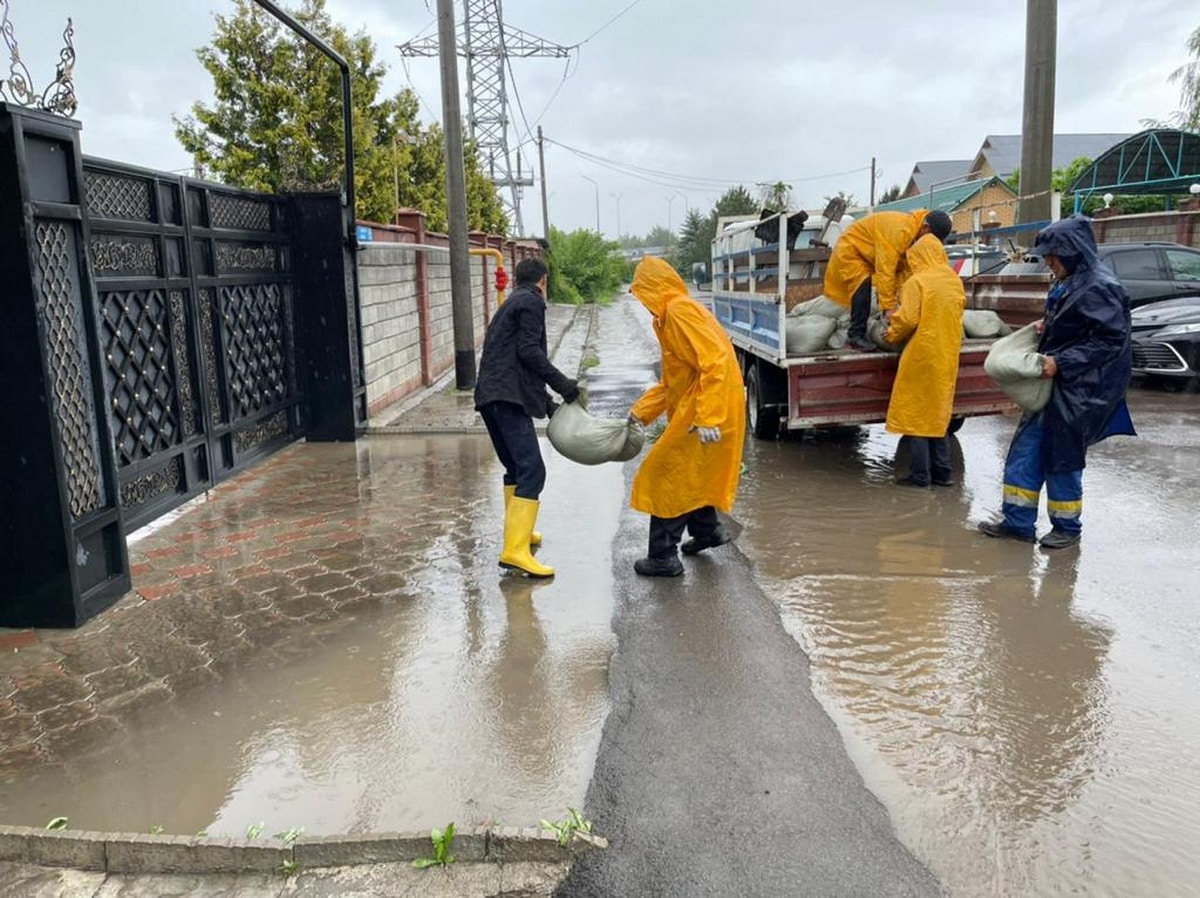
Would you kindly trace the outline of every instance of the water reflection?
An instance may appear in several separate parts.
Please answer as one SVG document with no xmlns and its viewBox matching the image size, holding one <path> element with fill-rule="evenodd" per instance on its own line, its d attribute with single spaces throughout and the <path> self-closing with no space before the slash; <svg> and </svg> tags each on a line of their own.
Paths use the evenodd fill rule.
<svg viewBox="0 0 1200 898">
<path fill-rule="evenodd" d="M 787 628 L 811 657 L 814 689 L 835 719 L 868 785 L 886 804 L 901 837 L 955 895 L 1188 895 L 1200 871 L 1192 848 L 1200 829 L 1185 808 L 1200 792 L 1200 769 L 1189 746 L 1200 736 L 1195 604 L 1182 600 L 1181 585 L 1197 550 L 1186 534 L 1194 529 L 1194 495 L 1172 487 L 1181 453 L 1191 466 L 1197 457 L 1196 437 L 1166 415 L 1160 440 L 1154 418 L 1143 414 L 1144 444 L 1116 444 L 1089 465 L 1088 531 L 1082 551 L 1057 554 L 976 536 L 972 525 L 998 502 L 1000 467 L 1011 429 L 1006 419 L 970 422 L 951 448 L 957 488 L 921 491 L 892 485 L 895 470 L 905 471 L 908 459 L 883 429 L 747 446 L 747 469 L 736 512 L 747 526 L 740 543 L 768 592 L 777 598 Z M 1177 652 L 1191 638 L 1192 652 L 1185 662 Z"/>
</svg>

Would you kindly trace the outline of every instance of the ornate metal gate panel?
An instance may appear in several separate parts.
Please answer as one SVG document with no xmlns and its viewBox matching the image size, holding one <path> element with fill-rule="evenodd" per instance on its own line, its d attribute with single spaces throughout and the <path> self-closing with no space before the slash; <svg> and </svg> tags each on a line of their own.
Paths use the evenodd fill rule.
<svg viewBox="0 0 1200 898">
<path fill-rule="evenodd" d="M 121 506 L 129 529 L 150 521 L 302 433 L 297 379 L 291 255 L 286 203 L 280 199 L 87 158 L 84 167 L 88 252 L 96 282 L 98 335 L 103 361 L 108 413 L 116 452 Z"/>
</svg>

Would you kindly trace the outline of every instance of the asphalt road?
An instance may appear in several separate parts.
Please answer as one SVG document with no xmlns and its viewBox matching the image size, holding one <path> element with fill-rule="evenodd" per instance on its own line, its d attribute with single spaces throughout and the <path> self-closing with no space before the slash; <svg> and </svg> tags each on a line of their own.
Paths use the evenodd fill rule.
<svg viewBox="0 0 1200 898">
<path fill-rule="evenodd" d="M 755 586 L 749 562 L 732 546 L 686 561 L 686 575 L 674 580 L 647 580 L 634 575 L 631 563 L 645 552 L 648 518 L 626 509 L 613 547 L 615 591 L 613 627 L 619 642 L 610 667 L 611 706 L 584 811 L 611 841 L 611 849 L 579 860 L 557 894 L 563 896 L 912 896 L 939 895 L 937 880 L 897 841 L 884 808 L 864 786 L 834 726 L 812 693 L 807 658 L 782 626 L 776 606 Z M 601 361 L 588 375 L 592 408 L 612 413 L 628 407 L 652 376 L 659 355 L 644 313 L 630 297 L 603 311 L 592 349 Z M 627 465 L 626 490 L 637 465 Z"/>
</svg>

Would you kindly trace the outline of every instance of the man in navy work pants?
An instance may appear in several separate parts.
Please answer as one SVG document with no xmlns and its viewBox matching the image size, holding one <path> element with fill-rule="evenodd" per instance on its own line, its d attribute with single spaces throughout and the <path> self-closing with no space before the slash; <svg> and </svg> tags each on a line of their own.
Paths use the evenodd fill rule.
<svg viewBox="0 0 1200 898">
<path fill-rule="evenodd" d="M 1042 411 L 1023 415 L 1007 455 L 1004 474 L 1002 519 L 978 525 L 986 536 L 1035 542 L 1040 491 L 1045 484 L 1052 530 L 1040 539 L 1042 548 L 1059 549 L 1075 545 L 1081 540 L 1082 476 L 1088 447 L 1111 435 L 1135 435 L 1125 398 L 1132 367 L 1130 307 L 1128 295 L 1106 263 L 1098 260 L 1093 232 L 1087 218 L 1076 216 L 1051 224 L 1038 234 L 1032 254 L 1043 256 L 1056 281 L 1047 298 L 1039 345 L 1043 377 L 1054 379 L 1050 400 Z"/>
</svg>

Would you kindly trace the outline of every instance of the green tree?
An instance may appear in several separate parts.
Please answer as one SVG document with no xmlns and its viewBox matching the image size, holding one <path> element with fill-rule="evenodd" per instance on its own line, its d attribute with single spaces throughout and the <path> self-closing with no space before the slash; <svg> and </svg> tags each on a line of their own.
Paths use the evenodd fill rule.
<svg viewBox="0 0 1200 898">
<path fill-rule="evenodd" d="M 902 189 L 900 185 L 894 185 L 883 193 L 879 200 L 880 205 L 900 199 L 902 194 Z"/>
<path fill-rule="evenodd" d="M 643 246 L 650 247 L 660 247 L 669 248 L 674 246 L 678 241 L 678 236 L 672 231 L 660 225 L 656 225 L 647 235 Z"/>
<path fill-rule="evenodd" d="M 760 198 L 762 208 L 767 209 L 777 213 L 786 211 L 790 208 L 792 189 L 792 185 L 779 181 L 768 184 L 760 184 Z"/>
<path fill-rule="evenodd" d="M 195 103 L 190 116 L 175 120 L 176 138 L 202 167 L 227 184 L 272 192 L 302 189 L 338 189 L 344 170 L 340 72 L 334 64 L 248 0 L 235 0 L 232 15 L 217 16 L 213 42 L 196 53 L 213 80 L 214 105 Z M 363 31 L 351 34 L 331 19 L 324 0 L 305 0 L 294 16 L 346 58 L 351 68 L 352 125 L 355 147 L 355 185 L 358 217 L 389 221 L 398 205 L 413 205 L 428 213 L 431 227 L 445 218 L 445 165 L 427 157 L 443 158 L 440 136 L 422 129 L 417 118 L 418 104 L 410 90 L 393 97 L 379 97 L 386 68 L 376 60 L 375 42 Z M 483 196 L 478 158 L 469 152 L 467 168 L 471 226 L 496 231 L 498 198 Z M 422 198 L 422 204 L 408 202 L 410 196 Z"/>
<path fill-rule="evenodd" d="M 1193 131 L 1200 130 L 1200 26 L 1189 37 L 1186 43 L 1187 52 L 1193 59 L 1174 70 L 1168 77 L 1169 82 L 1179 84 L 1181 108 L 1168 115 L 1167 120 L 1143 119 L 1141 124 L 1148 128 L 1174 128 Z"/>
<path fill-rule="evenodd" d="M 690 280 L 693 263 L 710 263 L 712 231 L 709 227 L 709 218 L 701 214 L 699 209 L 693 208 L 688 211 L 680 230 L 679 240 L 671 255 L 671 262 L 686 280 Z"/>
<path fill-rule="evenodd" d="M 548 287 L 549 299 L 556 302 L 581 303 L 608 299 L 619 288 L 625 273 L 626 266 L 616 242 L 606 240 L 594 230 L 578 229 L 568 233 L 551 226 L 549 238 L 550 248 L 548 260 L 550 277 Z"/>
</svg>

